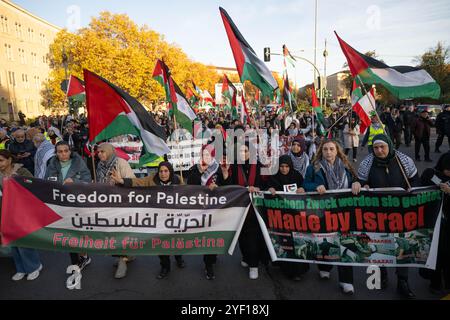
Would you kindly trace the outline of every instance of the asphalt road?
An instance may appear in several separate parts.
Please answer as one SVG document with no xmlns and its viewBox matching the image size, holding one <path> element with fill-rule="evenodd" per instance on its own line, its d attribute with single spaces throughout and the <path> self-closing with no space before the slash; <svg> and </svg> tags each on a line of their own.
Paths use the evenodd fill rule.
<svg viewBox="0 0 450 320">
<path fill-rule="evenodd" d="M 240 253 L 237 247 L 233 256 L 219 256 L 216 268 L 216 280 L 212 281 L 205 280 L 202 257 L 196 256 L 185 256 L 186 269 L 178 269 L 173 259 L 170 277 L 161 281 L 155 278 L 160 269 L 158 257 L 139 257 L 133 262 L 129 264 L 128 275 L 125 279 L 117 280 L 113 278 L 115 258 L 104 256 L 93 256 L 92 263 L 83 271 L 82 290 L 69 291 L 65 286 L 66 277 L 65 270 L 70 263 L 69 255 L 64 253 L 40 252 L 44 268 L 38 280 L 14 282 L 10 277 L 16 272 L 11 258 L 0 258 L 0 299 L 66 300 L 77 299 L 100 300 L 108 299 L 115 300 L 141 300 L 145 299 L 170 300 L 267 300 L 338 299 L 355 300 L 359 299 L 374 300 L 393 300 L 401 298 L 396 294 L 396 282 L 395 269 L 389 268 L 389 287 L 384 290 L 368 290 L 366 284 L 367 278 L 366 269 L 360 267 L 354 268 L 355 295 L 349 296 L 342 294 L 338 286 L 337 272 L 335 267 L 330 280 L 319 280 L 317 267 L 312 265 L 309 272 L 297 283 L 285 278 L 277 267 L 260 267 L 260 276 L 258 280 L 248 280 L 248 270 L 240 267 Z M 445 295 L 437 296 L 430 293 L 428 289 L 428 281 L 419 277 L 417 269 L 410 269 L 410 287 L 419 299 L 442 299 Z M 435 163 L 417 162 L 418 171 L 422 172 L 425 168 L 434 166 L 439 156 L 432 152 L 431 156 Z M 414 147 L 406 148 L 402 146 L 400 150 L 414 157 Z M 359 161 L 367 154 L 366 148 L 360 149 Z M 448 146 L 445 144 L 441 151 L 447 151 Z M 434 151 L 434 138 L 430 149 Z"/>
</svg>

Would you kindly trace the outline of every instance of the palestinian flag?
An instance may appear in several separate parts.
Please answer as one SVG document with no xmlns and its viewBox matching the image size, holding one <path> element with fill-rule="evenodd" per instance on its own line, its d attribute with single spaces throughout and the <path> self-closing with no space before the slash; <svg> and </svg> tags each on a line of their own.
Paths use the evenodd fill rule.
<svg viewBox="0 0 450 320">
<path fill-rule="evenodd" d="M 224 97 L 228 99 L 230 105 L 235 105 L 236 103 L 236 99 L 237 91 L 235 87 L 229 80 L 226 74 L 224 74 L 222 85 L 222 94 Z"/>
<path fill-rule="evenodd" d="M 260 95 L 260 90 L 256 90 L 255 95 L 255 101 L 258 106 L 260 105 L 260 99 L 261 93 Z"/>
<path fill-rule="evenodd" d="M 87 70 L 84 70 L 84 77 L 86 85 L 86 98 L 88 114 L 89 134 L 90 141 L 94 143 L 104 141 L 114 137 L 126 134 L 131 134 L 139 137 L 144 144 L 139 165 L 143 165 L 159 157 L 171 152 L 165 142 L 167 139 L 164 128 L 158 125 L 154 119 L 137 100 L 121 89 L 103 78 Z"/>
<path fill-rule="evenodd" d="M 84 82 L 78 78 L 72 75 L 71 76 L 69 80 L 67 92 L 67 97 L 71 99 L 77 101 L 84 102 L 86 101 L 86 97 L 85 86 Z"/>
<path fill-rule="evenodd" d="M 202 97 L 203 93 L 203 92 L 194 82 L 193 80 L 192 83 L 193 87 L 199 96 Z"/>
<path fill-rule="evenodd" d="M 202 95 L 203 101 L 203 103 L 204 107 L 206 105 L 210 107 L 208 108 L 214 108 L 215 106 L 215 102 L 208 90 L 204 90 Z"/>
<path fill-rule="evenodd" d="M 284 85 L 282 99 L 282 107 L 289 106 L 290 111 L 293 112 L 293 107 L 296 107 L 296 103 L 294 102 L 289 84 L 289 81 L 287 72 L 285 70 L 284 77 Z"/>
<path fill-rule="evenodd" d="M 314 85 L 311 89 L 312 99 L 312 103 L 313 117 L 315 112 L 317 120 L 321 127 L 322 128 L 326 128 L 325 123 L 325 121 L 323 113 L 322 108 L 319 102 L 316 93 Z"/>
<path fill-rule="evenodd" d="M 31 248 L 61 252 L 82 252 L 104 255 L 179 255 L 232 254 L 251 204 L 247 189 L 237 186 L 227 186 L 214 191 L 209 198 L 227 199 L 226 203 L 207 202 L 204 195 L 210 193 L 207 188 L 200 186 L 181 186 L 173 187 L 157 186 L 138 190 L 130 188 L 122 188 L 101 184 L 63 184 L 39 179 L 22 177 L 12 177 L 3 180 L 3 210 L 1 218 L 1 226 L 2 244 L 22 248 Z M 159 199 L 163 193 L 166 199 Z M 192 201 L 183 202 L 184 198 Z M 147 201 L 140 201 L 141 197 Z"/>
<path fill-rule="evenodd" d="M 391 67 L 375 59 L 362 54 L 354 49 L 341 39 L 335 32 L 343 52 L 346 57 L 351 73 L 355 79 L 358 75 L 363 83 L 368 84 L 381 84 L 398 99 L 404 99 L 426 97 L 438 99 L 441 91 L 440 87 L 432 77 L 422 68 L 406 66 L 397 66 Z"/>
<path fill-rule="evenodd" d="M 196 119 L 196 115 L 190 106 L 186 98 L 179 87 L 170 75 L 170 71 L 163 61 L 158 60 L 153 73 L 153 78 L 159 82 L 165 89 L 166 95 L 167 100 L 171 106 L 170 110 L 171 114 L 175 117 L 177 123 L 183 128 L 187 130 L 192 134 L 193 132 L 193 128 L 192 121 Z"/>
<path fill-rule="evenodd" d="M 373 106 L 375 106 L 375 101 L 373 89 L 366 95 L 364 97 L 360 87 L 356 83 L 354 80 L 353 84 L 352 97 L 352 105 L 353 111 L 357 114 L 361 121 L 360 132 L 362 135 L 371 124 L 370 113 L 374 111 Z"/>
<path fill-rule="evenodd" d="M 229 107 L 231 108 L 232 118 L 234 120 L 238 118 L 238 115 L 236 107 L 237 105 L 237 90 L 235 86 L 234 86 L 232 82 L 230 82 L 226 74 L 224 74 L 224 76 L 222 86 L 222 95 L 228 99 L 229 103 Z"/>
<path fill-rule="evenodd" d="M 186 91 L 186 97 L 188 100 L 191 106 L 193 106 L 197 103 L 198 99 L 198 98 L 194 93 L 191 88 L 188 87 Z"/>
<path fill-rule="evenodd" d="M 283 45 L 283 54 L 285 61 L 284 59 L 285 68 L 286 66 L 286 61 L 288 61 L 291 65 L 294 69 L 295 68 L 295 64 L 296 60 L 291 54 L 286 45 Z"/>
<path fill-rule="evenodd" d="M 250 116 L 249 112 L 248 111 L 244 96 L 242 94 L 241 99 L 241 122 L 242 124 L 246 122 L 249 124 L 251 123 Z"/>
<path fill-rule="evenodd" d="M 274 100 L 276 104 L 280 104 L 282 103 L 282 99 L 280 89 L 278 88 L 275 92 L 274 96 Z"/>
<path fill-rule="evenodd" d="M 247 80 L 251 81 L 256 86 L 262 91 L 264 96 L 271 96 L 272 92 L 279 87 L 272 74 L 264 63 L 264 62 L 259 59 L 254 51 L 244 38 L 226 11 L 222 8 L 219 8 L 234 57 L 241 82 L 243 83 Z"/>
</svg>

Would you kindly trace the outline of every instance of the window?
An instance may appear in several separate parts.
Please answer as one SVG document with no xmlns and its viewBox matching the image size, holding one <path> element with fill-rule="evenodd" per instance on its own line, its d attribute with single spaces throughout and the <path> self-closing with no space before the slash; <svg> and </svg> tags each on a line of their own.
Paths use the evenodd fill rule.
<svg viewBox="0 0 450 320">
<path fill-rule="evenodd" d="M 8 72 L 9 80 L 9 84 L 14 87 L 16 86 L 15 77 L 15 73 L 11 71 Z"/>
<path fill-rule="evenodd" d="M 32 64 L 35 66 L 37 66 L 37 54 L 32 52 L 31 55 Z"/>
<path fill-rule="evenodd" d="M 1 31 L 5 33 L 9 33 L 8 18 L 6 16 L 2 15 L 0 17 L 1 27 Z"/>
<path fill-rule="evenodd" d="M 2 27 L 1 31 L 7 33 L 9 33 L 8 18 L 6 16 L 2 15 L 0 17 L 1 23 L 1 27 Z"/>
<path fill-rule="evenodd" d="M 35 84 L 36 89 L 40 89 L 41 84 L 40 82 L 40 78 L 39 76 L 35 76 L 34 78 Z"/>
<path fill-rule="evenodd" d="M 46 45 L 46 38 L 45 34 L 41 33 L 40 34 L 40 42 L 42 45 Z"/>
<path fill-rule="evenodd" d="M 20 49 L 19 47 L 19 56 L 21 64 L 26 64 L 26 58 L 25 51 L 24 49 Z"/>
<path fill-rule="evenodd" d="M 16 22 L 15 24 L 16 30 L 16 35 L 18 38 L 22 38 L 22 26 L 21 24 Z"/>
<path fill-rule="evenodd" d="M 28 28 L 28 34 L 30 41 L 34 41 L 34 30 L 30 28 Z"/>
<path fill-rule="evenodd" d="M 3 45 L 5 46 L 5 51 L 7 59 L 11 61 L 13 60 L 13 55 L 11 45 L 7 44 Z"/>
<path fill-rule="evenodd" d="M 28 75 L 26 74 L 22 74 L 22 80 L 24 84 L 24 88 L 29 89 L 30 87 L 30 85 L 28 81 Z"/>
</svg>

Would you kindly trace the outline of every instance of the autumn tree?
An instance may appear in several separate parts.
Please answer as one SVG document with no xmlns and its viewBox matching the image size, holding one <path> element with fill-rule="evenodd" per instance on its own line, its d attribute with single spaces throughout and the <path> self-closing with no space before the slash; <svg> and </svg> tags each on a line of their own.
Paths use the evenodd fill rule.
<svg viewBox="0 0 450 320">
<path fill-rule="evenodd" d="M 448 103 L 450 100 L 450 47 L 445 47 L 442 42 L 438 42 L 435 48 L 431 48 L 421 56 L 416 58 L 414 61 L 422 68 L 424 68 L 431 76 L 441 87 L 441 97 L 439 101 L 441 103 Z M 436 102 L 431 99 L 418 99 L 418 101 L 423 102 Z"/>
<path fill-rule="evenodd" d="M 76 33 L 69 33 L 66 29 L 59 32 L 50 47 L 49 55 L 51 70 L 48 83 L 44 84 L 45 88 L 42 93 L 44 97 L 44 106 L 48 106 L 54 110 L 64 110 L 65 93 L 61 89 L 61 84 L 65 79 L 65 70 L 63 64 L 63 50 L 67 55 L 68 59 L 67 68 L 68 73 L 83 79 L 83 69 L 87 69 L 107 79 L 125 90 L 147 106 L 165 99 L 164 89 L 152 77 L 156 59 L 163 59 L 171 70 L 173 78 L 183 90 L 193 81 L 203 89 L 214 92 L 214 87 L 221 77 L 208 66 L 192 61 L 177 45 L 168 43 L 162 35 L 152 30 L 146 25 L 140 27 L 136 24 L 125 14 L 113 14 L 109 12 L 101 12 L 99 17 L 93 18 L 88 27 L 81 29 Z"/>
</svg>

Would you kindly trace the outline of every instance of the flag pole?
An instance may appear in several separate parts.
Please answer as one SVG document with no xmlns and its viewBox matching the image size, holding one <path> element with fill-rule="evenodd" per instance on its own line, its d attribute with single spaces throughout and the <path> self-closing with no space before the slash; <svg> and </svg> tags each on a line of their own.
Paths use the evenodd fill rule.
<svg viewBox="0 0 450 320">
<path fill-rule="evenodd" d="M 327 136 L 328 136 L 330 131 L 336 126 L 338 122 L 346 116 L 349 112 L 353 110 L 353 106 L 350 106 L 349 110 L 346 111 L 341 117 L 336 120 L 330 128 L 328 128 L 327 132 Z"/>
<path fill-rule="evenodd" d="M 91 155 L 93 170 L 94 179 L 94 183 L 97 183 L 96 171 L 95 162 L 95 149 L 94 151 L 95 145 L 91 145 Z"/>
<path fill-rule="evenodd" d="M 312 111 L 311 109 L 312 113 L 311 115 L 312 121 L 312 138 L 314 142 L 315 128 L 315 123 L 314 119 L 315 111 L 314 113 L 314 108 L 312 105 Z M 315 86 L 314 87 L 313 85 L 312 90 L 315 90 Z M 313 100 L 311 104 L 313 105 Z"/>
<path fill-rule="evenodd" d="M 394 152 L 395 156 L 395 158 L 399 166 L 403 176 L 409 189 L 411 189 L 412 188 L 407 176 L 401 163 L 398 157 L 396 152 Z M 388 135 L 384 125 L 379 116 L 375 106 L 373 104 L 371 99 L 369 99 L 369 101 L 382 128 L 385 134 L 388 138 L 390 141 L 391 139 L 389 135 Z M 368 93 L 359 75 L 360 74 L 356 75 L 356 76 L 361 85 L 363 92 L 364 90 L 365 95 L 368 95 Z"/>
<path fill-rule="evenodd" d="M 174 125 L 174 130 L 177 131 L 177 125 L 175 113 L 173 113 Z M 184 184 L 183 172 L 182 167 L 180 169 L 181 183 Z M 179 142 L 179 137 L 177 133 L 176 136 L 176 142 L 178 148 Z"/>
</svg>

